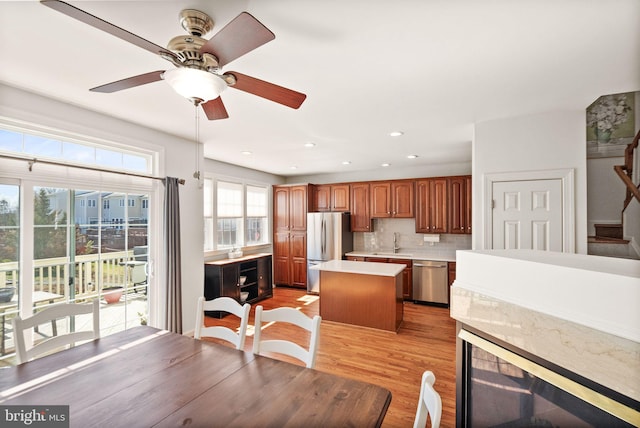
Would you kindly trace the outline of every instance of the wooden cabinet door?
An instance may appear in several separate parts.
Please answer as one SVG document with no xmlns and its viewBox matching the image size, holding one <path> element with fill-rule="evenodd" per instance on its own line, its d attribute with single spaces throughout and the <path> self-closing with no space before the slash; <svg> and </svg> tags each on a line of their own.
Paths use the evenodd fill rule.
<svg viewBox="0 0 640 428">
<path fill-rule="evenodd" d="M 258 297 L 261 298 L 269 296 L 272 296 L 273 292 L 272 287 L 272 256 L 266 256 L 258 259 L 257 263 L 258 287 Z"/>
<path fill-rule="evenodd" d="M 273 273 L 274 279 L 275 284 L 288 285 L 291 283 L 291 274 L 290 263 L 291 257 L 289 232 L 274 233 L 273 251 L 274 263 Z"/>
<path fill-rule="evenodd" d="M 314 211 L 319 212 L 324 212 L 331 211 L 331 186 L 327 185 L 313 185 L 313 191 Z"/>
<path fill-rule="evenodd" d="M 306 221 L 308 205 L 307 204 L 308 200 L 307 187 L 305 184 L 304 186 L 294 186 L 290 187 L 289 202 L 290 212 L 289 216 L 290 222 L 290 231 L 306 231 Z"/>
<path fill-rule="evenodd" d="M 371 232 L 370 200 L 370 187 L 369 183 L 351 183 L 350 200 L 351 210 L 350 223 L 352 232 Z"/>
<path fill-rule="evenodd" d="M 448 198 L 447 187 L 448 181 L 444 178 L 431 179 L 429 185 L 429 199 L 431 228 L 431 233 L 448 233 L 448 207 L 447 198 Z"/>
<path fill-rule="evenodd" d="M 290 285 L 302 288 L 306 288 L 307 273 L 306 244 L 306 232 L 292 232 L 290 236 L 291 248 L 291 281 Z"/>
<path fill-rule="evenodd" d="M 449 233 L 456 234 L 471 234 L 471 177 L 467 176 L 460 177 L 453 177 L 449 178 L 449 216 L 450 222 Z"/>
<path fill-rule="evenodd" d="M 415 227 L 416 233 L 431 233 L 430 227 L 431 225 L 430 213 L 429 188 L 430 181 L 425 179 L 423 180 L 417 180 L 416 185 L 415 202 L 416 206 L 415 211 Z"/>
<path fill-rule="evenodd" d="M 403 300 L 412 300 L 412 260 L 406 259 L 397 259 L 389 258 L 388 263 L 405 264 L 406 266 L 402 273 L 403 281 Z"/>
<path fill-rule="evenodd" d="M 391 181 L 391 191 L 392 209 L 391 216 L 395 218 L 414 218 L 414 182 L 409 180 L 405 181 Z"/>
<path fill-rule="evenodd" d="M 350 184 L 344 184 L 342 185 L 334 185 L 330 186 L 331 206 L 331 211 L 338 212 L 350 212 Z"/>
<path fill-rule="evenodd" d="M 432 179 L 422 179 L 417 181 L 416 186 L 416 233 L 448 233 L 448 220 L 447 185 L 448 183 L 446 178 L 434 178 Z"/>
<path fill-rule="evenodd" d="M 240 296 L 239 273 L 238 264 L 235 263 L 231 264 L 222 266 L 221 285 L 221 296 L 230 297 L 239 300 Z"/>
<path fill-rule="evenodd" d="M 472 234 L 472 181 L 471 176 L 465 176 L 465 203 L 466 207 L 465 212 L 465 221 L 467 229 L 467 234 Z"/>
<path fill-rule="evenodd" d="M 287 187 L 282 187 L 274 186 L 273 190 L 274 194 L 273 219 L 275 232 L 283 232 L 289 230 L 290 222 L 290 212 L 289 199 L 290 189 Z"/>
<path fill-rule="evenodd" d="M 456 278 L 456 262 L 448 262 L 448 282 L 449 286 L 452 286 Z"/>
<path fill-rule="evenodd" d="M 371 210 L 371 218 L 387 218 L 391 217 L 391 182 L 376 182 L 370 184 L 371 200 L 370 210 Z"/>
</svg>

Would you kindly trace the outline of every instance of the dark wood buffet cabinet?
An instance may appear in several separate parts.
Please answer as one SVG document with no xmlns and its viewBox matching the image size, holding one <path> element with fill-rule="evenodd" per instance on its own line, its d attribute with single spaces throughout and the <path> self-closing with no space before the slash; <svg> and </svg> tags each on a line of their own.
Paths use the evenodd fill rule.
<svg viewBox="0 0 640 428">
<path fill-rule="evenodd" d="M 242 257 L 237 259 L 225 259 L 205 263 L 204 297 L 207 301 L 220 297 L 230 297 L 241 302 L 241 292 L 248 292 L 247 302 L 252 303 L 272 296 L 272 254 L 261 253 Z M 220 313 L 207 313 L 211 316 L 220 316 Z"/>
</svg>

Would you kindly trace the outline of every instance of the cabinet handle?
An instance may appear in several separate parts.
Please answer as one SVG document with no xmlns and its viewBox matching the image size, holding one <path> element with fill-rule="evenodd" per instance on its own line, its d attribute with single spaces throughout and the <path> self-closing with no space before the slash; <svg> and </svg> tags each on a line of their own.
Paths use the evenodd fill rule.
<svg viewBox="0 0 640 428">
<path fill-rule="evenodd" d="M 464 230 L 464 227 L 459 228 L 462 230 Z"/>
</svg>

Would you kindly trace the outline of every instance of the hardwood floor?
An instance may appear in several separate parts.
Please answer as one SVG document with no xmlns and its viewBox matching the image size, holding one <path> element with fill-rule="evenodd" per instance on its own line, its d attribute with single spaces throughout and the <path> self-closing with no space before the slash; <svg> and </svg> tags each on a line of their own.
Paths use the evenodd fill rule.
<svg viewBox="0 0 640 428">
<path fill-rule="evenodd" d="M 397 334 L 384 331 L 326 321 L 322 321 L 316 369 L 322 371 L 383 386 L 392 392 L 392 400 L 382 427 L 412 427 L 419 395 L 421 377 L 424 370 L 432 370 L 436 377 L 435 389 L 440 393 L 443 405 L 441 427 L 455 427 L 455 320 L 450 318 L 448 309 L 405 302 L 403 323 Z M 244 349 L 250 352 L 252 348 L 252 328 L 254 321 L 255 306 L 259 304 L 266 309 L 282 306 L 299 307 L 301 311 L 311 316 L 319 313 L 319 302 L 317 296 L 307 295 L 304 290 L 279 287 L 274 289 L 274 297 L 257 303 L 251 309 L 250 327 Z M 263 337 L 285 336 L 296 341 L 308 341 L 308 332 L 292 327 L 281 329 L 263 328 Z M 238 326 L 237 318 L 228 316 L 220 320 L 206 317 L 206 325 L 221 324 L 231 326 Z M 287 360 L 301 365 L 297 360 Z"/>
</svg>

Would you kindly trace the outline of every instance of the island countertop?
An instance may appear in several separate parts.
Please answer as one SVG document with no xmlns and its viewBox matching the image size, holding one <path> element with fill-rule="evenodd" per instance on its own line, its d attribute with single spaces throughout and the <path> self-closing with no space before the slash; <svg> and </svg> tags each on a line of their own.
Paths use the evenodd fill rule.
<svg viewBox="0 0 640 428">
<path fill-rule="evenodd" d="M 394 277 L 404 270 L 405 265 L 401 264 L 384 263 L 341 260 L 332 260 L 310 267 L 310 269 L 333 272 L 358 274 Z"/>
<path fill-rule="evenodd" d="M 375 251 L 355 250 L 344 255 L 348 256 L 359 257 L 364 257 L 396 259 L 423 260 L 437 261 L 454 262 L 456 261 L 456 250 L 438 251 L 421 251 L 406 249 L 408 250 L 403 250 L 395 254 L 392 250 L 382 251 L 384 250 Z"/>
</svg>

